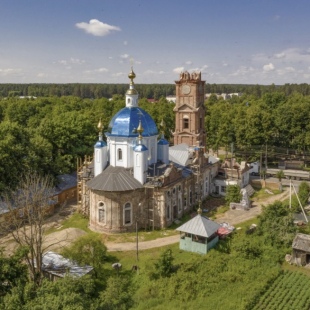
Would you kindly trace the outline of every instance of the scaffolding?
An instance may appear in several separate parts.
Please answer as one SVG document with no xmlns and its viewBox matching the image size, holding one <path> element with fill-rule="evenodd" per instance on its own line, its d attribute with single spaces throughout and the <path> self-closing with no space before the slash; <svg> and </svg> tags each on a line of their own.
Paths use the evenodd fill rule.
<svg viewBox="0 0 310 310">
<path fill-rule="evenodd" d="M 88 191 L 86 188 L 86 182 L 92 178 L 92 167 L 91 169 L 90 165 L 92 162 L 92 157 L 90 156 L 85 156 L 84 159 L 80 158 L 77 159 L 77 203 L 79 207 L 80 212 L 86 215 L 88 215 L 89 211 L 89 196 Z"/>
</svg>

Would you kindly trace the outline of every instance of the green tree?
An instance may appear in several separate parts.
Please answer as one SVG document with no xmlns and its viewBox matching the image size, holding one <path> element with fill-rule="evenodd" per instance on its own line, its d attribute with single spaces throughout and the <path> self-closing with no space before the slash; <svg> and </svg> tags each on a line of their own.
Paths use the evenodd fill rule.
<svg viewBox="0 0 310 310">
<path fill-rule="evenodd" d="M 280 183 L 280 189 L 282 192 L 282 181 L 281 183 L 282 179 L 286 176 L 285 175 L 283 170 L 279 170 L 276 174 L 276 176 L 278 179 Z"/>
<path fill-rule="evenodd" d="M 159 259 L 155 264 L 155 268 L 156 270 L 154 276 L 165 277 L 169 277 L 173 272 L 174 271 L 173 266 L 173 262 L 174 258 L 172 254 L 172 250 L 169 248 L 162 253 Z"/>
<path fill-rule="evenodd" d="M 22 262 L 27 252 L 27 248 L 19 248 L 13 255 L 9 257 L 5 256 L 2 249 L 0 249 L 0 296 L 4 295 L 20 284 L 24 286 L 28 279 L 27 266 Z"/>
<path fill-rule="evenodd" d="M 97 296 L 95 284 L 93 280 L 87 276 L 79 278 L 66 277 L 58 281 L 54 282 L 44 279 L 40 287 L 35 288 L 29 283 L 24 287 L 20 285 L 12 290 L 12 294 L 7 294 L 3 300 L 3 305 L 2 309 L 9 310 L 39 309 L 50 310 L 58 309 L 65 310 L 74 310 L 95 309 L 93 305 Z"/>
<path fill-rule="evenodd" d="M 242 197 L 242 195 L 240 191 L 240 186 L 236 185 L 229 185 L 228 187 L 227 185 L 226 193 L 225 197 L 226 205 L 230 205 L 230 203 L 234 202 L 238 203 L 241 201 Z"/>
<path fill-rule="evenodd" d="M 133 306 L 133 301 L 132 297 L 133 295 L 134 289 L 131 282 L 129 278 L 123 275 L 119 276 L 110 277 L 107 282 L 107 286 L 105 290 L 101 293 L 98 300 L 98 304 L 96 309 L 109 310 L 124 310 L 129 309 Z"/>
<path fill-rule="evenodd" d="M 257 229 L 258 233 L 265 236 L 265 241 L 273 246 L 282 247 L 289 247 L 296 233 L 297 229 L 294 223 L 294 219 L 292 214 L 287 206 L 279 201 L 274 202 L 274 203 L 267 206 L 263 206 L 263 210 L 262 214 L 258 216 L 259 221 Z"/>
<path fill-rule="evenodd" d="M 102 264 L 106 261 L 107 257 L 107 247 L 103 244 L 101 235 L 93 233 L 83 236 L 73 243 L 70 247 L 66 248 L 62 251 L 63 256 L 67 257 L 75 261 L 81 265 L 91 265 L 94 269 L 94 275 L 97 277 L 102 274 Z"/>
<path fill-rule="evenodd" d="M 308 203 L 310 191 L 310 187 L 308 183 L 304 181 L 300 183 L 298 193 L 299 198 L 301 203 L 303 207 L 307 205 Z"/>
</svg>

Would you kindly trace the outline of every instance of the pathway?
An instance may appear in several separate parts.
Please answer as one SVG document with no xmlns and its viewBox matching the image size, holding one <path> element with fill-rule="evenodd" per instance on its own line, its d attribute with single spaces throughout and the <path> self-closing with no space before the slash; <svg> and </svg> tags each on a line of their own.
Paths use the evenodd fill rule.
<svg viewBox="0 0 310 310">
<path fill-rule="evenodd" d="M 251 209 L 246 211 L 240 210 L 229 210 L 224 214 L 218 217 L 215 221 L 221 223 L 226 222 L 232 225 L 236 225 L 256 217 L 260 214 L 262 209 L 262 205 L 267 205 L 272 203 L 277 200 L 283 200 L 287 198 L 289 194 L 288 190 L 286 190 L 282 193 L 277 195 L 273 195 L 263 201 L 258 203 L 254 202 Z M 139 241 L 138 245 L 138 249 L 141 250 L 165 246 L 179 242 L 179 234 L 171 236 L 160 238 L 154 240 L 148 241 Z M 107 242 L 105 244 L 109 252 L 116 251 L 132 251 L 136 250 L 136 242 L 117 243 L 113 243 Z"/>
</svg>

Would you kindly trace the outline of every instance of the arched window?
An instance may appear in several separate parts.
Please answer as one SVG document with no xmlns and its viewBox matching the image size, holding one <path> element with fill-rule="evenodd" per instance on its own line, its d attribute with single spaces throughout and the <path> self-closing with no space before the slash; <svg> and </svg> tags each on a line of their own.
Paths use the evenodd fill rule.
<svg viewBox="0 0 310 310">
<path fill-rule="evenodd" d="M 98 207 L 98 221 L 101 223 L 105 223 L 106 220 L 105 207 L 103 202 L 99 202 Z"/>
<path fill-rule="evenodd" d="M 122 157 L 122 150 L 120 147 L 117 152 L 119 162 L 120 160 L 121 162 L 123 158 Z"/>
<path fill-rule="evenodd" d="M 189 200 L 189 204 L 192 205 L 192 191 L 190 190 Z"/>
<path fill-rule="evenodd" d="M 127 203 L 124 205 L 123 212 L 124 225 L 128 225 L 132 224 L 132 208 L 131 203 Z"/>
<path fill-rule="evenodd" d="M 130 104 L 130 98 L 128 98 L 127 101 L 128 104 Z"/>
</svg>

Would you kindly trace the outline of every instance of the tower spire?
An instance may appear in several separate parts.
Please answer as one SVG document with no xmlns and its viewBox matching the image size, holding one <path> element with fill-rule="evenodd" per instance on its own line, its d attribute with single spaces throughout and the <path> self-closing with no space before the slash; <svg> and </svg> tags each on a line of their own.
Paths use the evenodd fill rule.
<svg viewBox="0 0 310 310">
<path fill-rule="evenodd" d="M 131 65 L 131 70 L 129 74 L 128 75 L 129 80 L 130 78 L 129 88 L 126 93 L 126 107 L 137 107 L 138 105 L 138 93 L 135 88 L 134 85 L 134 80 L 136 76 L 136 75 L 133 70 L 133 68 Z"/>
<path fill-rule="evenodd" d="M 102 133 L 104 127 L 102 123 L 101 118 L 100 119 L 98 123 L 97 127 L 99 131 L 99 141 L 102 141 L 103 138 Z"/>
</svg>

